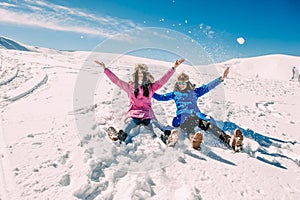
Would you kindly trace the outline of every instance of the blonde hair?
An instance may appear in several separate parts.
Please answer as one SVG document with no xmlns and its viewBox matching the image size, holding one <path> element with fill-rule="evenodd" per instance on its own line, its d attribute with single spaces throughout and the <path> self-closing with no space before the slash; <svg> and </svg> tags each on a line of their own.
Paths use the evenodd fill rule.
<svg viewBox="0 0 300 200">
<path fill-rule="evenodd" d="M 189 76 L 183 72 L 181 72 L 177 77 L 177 81 L 182 81 L 186 82 L 189 81 Z"/>
</svg>

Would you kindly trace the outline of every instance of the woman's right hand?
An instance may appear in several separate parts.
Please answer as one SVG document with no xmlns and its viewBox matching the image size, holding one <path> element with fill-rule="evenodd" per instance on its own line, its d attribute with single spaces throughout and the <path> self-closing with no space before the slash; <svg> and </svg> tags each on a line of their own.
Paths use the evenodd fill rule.
<svg viewBox="0 0 300 200">
<path fill-rule="evenodd" d="M 225 78 L 227 78 L 230 68 L 231 67 L 226 67 L 226 69 L 225 69 L 221 78 L 221 81 L 224 81 Z"/>
<path fill-rule="evenodd" d="M 175 69 L 182 63 L 186 60 L 182 58 L 183 59 L 177 60 L 175 61 L 174 68 Z"/>
<path fill-rule="evenodd" d="M 102 62 L 100 62 L 96 60 L 94 62 L 99 65 L 104 69 L 106 68 L 105 64 Z"/>
</svg>

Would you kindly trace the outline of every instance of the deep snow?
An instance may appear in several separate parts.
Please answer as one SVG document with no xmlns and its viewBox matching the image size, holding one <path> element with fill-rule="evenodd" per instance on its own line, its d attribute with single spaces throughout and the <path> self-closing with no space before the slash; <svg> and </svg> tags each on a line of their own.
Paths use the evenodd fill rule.
<svg viewBox="0 0 300 200">
<path fill-rule="evenodd" d="M 158 139 L 152 140 L 144 127 L 134 130 L 143 133 L 135 138 L 133 144 L 126 145 L 112 142 L 106 137 L 105 130 L 110 124 L 121 128 L 128 103 L 125 93 L 121 91 L 104 76 L 102 70 L 93 63 L 88 66 L 86 73 L 93 77 L 99 76 L 94 94 L 93 104 L 85 104 L 77 109 L 74 91 L 78 83 L 78 74 L 82 73 L 83 65 L 87 65 L 86 59 L 90 57 L 90 52 L 67 52 L 44 49 L 40 49 L 35 52 L 26 52 L 0 49 L 3 60 L 0 73 L 0 105 L 1 109 L 0 144 L 1 149 L 0 156 L 0 199 L 158 199 L 300 199 L 300 145 L 300 102 L 300 82 L 290 81 L 293 66 L 300 66 L 300 58 L 286 55 L 272 55 L 242 59 L 236 59 L 210 66 L 193 66 L 183 65 L 175 72 L 185 71 L 191 76 L 191 80 L 198 85 L 205 83 L 222 74 L 226 66 L 232 66 L 228 79 L 220 86 L 199 100 L 199 106 L 204 112 L 212 115 L 230 135 L 237 126 L 245 134 L 244 149 L 241 153 L 235 153 L 210 135 L 205 133 L 201 151 L 192 150 L 186 139 L 182 141 L 174 148 L 165 147 Z M 160 61 L 124 55 L 109 68 L 123 79 L 130 78 L 133 65 L 141 62 L 149 64 L 149 70 L 158 78 L 173 64 Z M 169 124 L 175 112 L 174 102 L 153 102 L 153 108 L 158 119 L 165 124 Z M 176 75 L 158 92 L 162 93 L 171 91 Z M 109 60 L 112 54 L 98 53 L 97 59 Z M 86 126 L 79 122 L 82 118 L 87 121 Z"/>
</svg>

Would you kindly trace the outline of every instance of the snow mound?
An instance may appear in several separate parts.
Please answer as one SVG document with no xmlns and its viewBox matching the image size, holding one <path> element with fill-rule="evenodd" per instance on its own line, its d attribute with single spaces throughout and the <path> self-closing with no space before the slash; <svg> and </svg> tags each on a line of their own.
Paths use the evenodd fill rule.
<svg viewBox="0 0 300 200">
<path fill-rule="evenodd" d="M 0 48 L 5 49 L 15 50 L 24 51 L 31 51 L 23 45 L 11 39 L 10 39 L 0 36 Z"/>
</svg>

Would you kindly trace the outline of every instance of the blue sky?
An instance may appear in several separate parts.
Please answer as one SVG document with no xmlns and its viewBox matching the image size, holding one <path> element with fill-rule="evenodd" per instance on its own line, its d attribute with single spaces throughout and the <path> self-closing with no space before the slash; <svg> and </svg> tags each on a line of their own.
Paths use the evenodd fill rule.
<svg viewBox="0 0 300 200">
<path fill-rule="evenodd" d="M 296 0 L 211 0 L 122 0 L 85 0 L 5 0 L 0 2 L 0 35 L 5 36 L 30 45 L 46 47 L 64 50 L 92 50 L 102 41 L 114 35 L 133 29 L 147 27 L 157 27 L 171 29 L 185 34 L 198 42 L 208 51 L 215 60 L 220 61 L 236 57 L 246 57 L 270 54 L 284 54 L 300 56 L 300 1 Z M 242 36 L 245 40 L 245 44 L 239 44 L 236 39 Z"/>
</svg>

